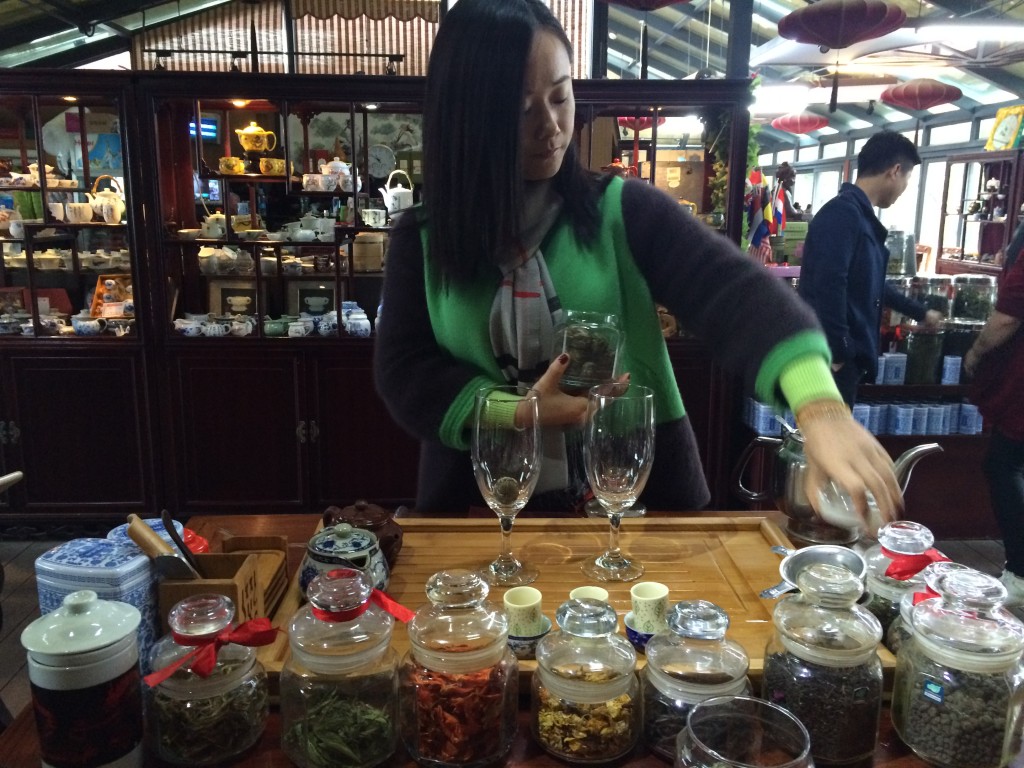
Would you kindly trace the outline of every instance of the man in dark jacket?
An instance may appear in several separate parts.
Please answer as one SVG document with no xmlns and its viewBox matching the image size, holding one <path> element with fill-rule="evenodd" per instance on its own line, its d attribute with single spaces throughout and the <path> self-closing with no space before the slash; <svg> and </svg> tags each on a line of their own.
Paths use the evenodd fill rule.
<svg viewBox="0 0 1024 768">
<path fill-rule="evenodd" d="M 856 184 L 844 183 L 838 195 L 823 206 L 810 223 L 805 241 L 798 292 L 815 310 L 825 331 L 833 356 L 832 370 L 838 387 L 845 401 L 852 406 L 859 383 L 864 379 L 873 380 L 877 370 L 882 306 L 887 306 L 931 326 L 938 325 L 943 316 L 904 296 L 885 283 L 888 255 L 885 243 L 887 231 L 872 209 L 890 207 L 906 189 L 915 166 L 921 162 L 914 144 L 904 136 L 887 130 L 870 137 L 858 155 Z"/>
</svg>

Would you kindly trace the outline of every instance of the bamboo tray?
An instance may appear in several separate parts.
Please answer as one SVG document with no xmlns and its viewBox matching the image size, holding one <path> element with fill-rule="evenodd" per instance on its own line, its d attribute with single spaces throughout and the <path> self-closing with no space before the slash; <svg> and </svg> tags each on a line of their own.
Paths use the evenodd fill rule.
<svg viewBox="0 0 1024 768">
<path fill-rule="evenodd" d="M 682 600 L 706 599 L 717 604 L 730 615 L 729 637 L 743 646 L 750 658 L 750 677 L 756 681 L 761 677 L 765 645 L 772 631 L 772 612 L 776 601 L 759 598 L 759 591 L 779 582 L 780 556 L 770 551 L 770 545 L 793 546 L 772 521 L 757 516 L 624 519 L 621 531 L 622 550 L 640 559 L 647 568 L 642 580 L 660 581 L 670 587 L 669 604 Z M 400 520 L 404 533 L 403 546 L 393 571 L 388 592 L 393 599 L 414 610 L 426 603 L 425 582 L 436 571 L 453 568 L 475 568 L 497 556 L 501 535 L 497 519 L 441 519 L 413 518 Z M 597 555 L 607 545 L 608 525 L 605 520 L 532 518 L 517 520 L 511 539 L 517 556 L 537 564 L 541 574 L 533 585 L 543 593 L 543 612 L 551 619 L 572 588 L 591 582 L 580 571 L 581 562 Z M 259 649 L 259 657 L 274 683 L 286 659 L 289 645 L 284 631 L 273 644 Z M 272 621 L 285 630 L 303 601 L 296 577 L 291 580 Z M 630 609 L 629 583 L 602 584 L 609 592 L 609 601 L 621 619 Z M 410 646 L 405 626 L 397 621 L 391 643 L 401 657 Z M 880 645 L 879 651 L 888 684 L 895 666 L 895 657 Z M 535 661 L 519 661 L 524 684 L 536 667 Z M 488 598 L 500 605 L 505 588 L 494 587 Z"/>
</svg>

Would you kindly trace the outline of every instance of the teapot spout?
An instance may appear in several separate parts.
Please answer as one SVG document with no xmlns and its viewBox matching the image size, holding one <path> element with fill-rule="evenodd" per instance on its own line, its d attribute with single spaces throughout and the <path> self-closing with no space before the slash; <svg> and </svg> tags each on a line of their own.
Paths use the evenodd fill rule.
<svg viewBox="0 0 1024 768">
<path fill-rule="evenodd" d="M 894 473 L 902 493 L 906 491 L 910 476 L 913 468 L 920 459 L 931 454 L 944 451 L 938 443 L 926 443 L 910 448 L 897 458 L 894 463 Z"/>
</svg>

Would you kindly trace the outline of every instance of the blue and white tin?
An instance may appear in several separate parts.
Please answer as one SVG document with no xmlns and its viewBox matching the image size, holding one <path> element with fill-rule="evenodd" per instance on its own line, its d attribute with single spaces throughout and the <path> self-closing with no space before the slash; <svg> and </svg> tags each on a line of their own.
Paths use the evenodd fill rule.
<svg viewBox="0 0 1024 768">
<path fill-rule="evenodd" d="M 969 403 L 963 403 L 960 405 L 959 426 L 959 433 L 969 435 L 977 434 L 980 430 L 980 419 L 977 406 Z"/>
<path fill-rule="evenodd" d="M 852 415 L 854 420 L 865 428 L 870 430 L 870 406 L 862 403 L 853 404 L 852 411 Z"/>
<path fill-rule="evenodd" d="M 907 356 L 905 353 L 885 353 L 885 366 L 884 383 L 887 385 L 901 385 L 905 383 Z"/>
<path fill-rule="evenodd" d="M 917 404 L 913 407 L 912 426 L 911 434 L 918 435 L 923 435 L 927 434 L 928 411 L 928 406 Z"/>
<path fill-rule="evenodd" d="M 127 534 L 128 523 L 124 523 L 112 529 L 106 534 L 106 538 L 119 544 L 133 548 L 139 552 L 141 552 L 137 545 Z M 150 518 L 141 520 L 150 527 L 163 539 L 174 548 L 174 543 L 167 531 L 165 526 L 161 519 L 157 518 Z M 183 537 L 184 529 L 184 525 L 177 521 L 173 521 L 176 530 L 180 537 Z"/>
<path fill-rule="evenodd" d="M 944 407 L 940 405 L 928 406 L 927 423 L 927 434 L 932 435 L 938 435 L 942 434 L 943 415 L 945 411 Z"/>
<path fill-rule="evenodd" d="M 904 404 L 900 404 L 890 408 L 890 412 L 895 411 L 895 419 L 894 428 L 890 430 L 891 434 L 900 435 L 908 435 L 913 434 L 914 406 Z"/>
<path fill-rule="evenodd" d="M 959 356 L 950 356 L 948 355 L 943 357 L 943 361 L 941 381 L 941 385 L 956 385 L 960 383 L 962 358 Z"/>
<path fill-rule="evenodd" d="M 137 630 L 141 659 L 148 659 L 148 650 L 158 638 L 159 623 L 156 583 L 150 559 L 136 547 L 127 547 L 109 539 L 81 538 L 65 542 L 43 553 L 35 561 L 37 589 L 41 614 L 46 614 L 60 607 L 66 595 L 85 589 L 94 591 L 100 599 L 124 602 L 138 609 L 142 618 Z"/>
</svg>

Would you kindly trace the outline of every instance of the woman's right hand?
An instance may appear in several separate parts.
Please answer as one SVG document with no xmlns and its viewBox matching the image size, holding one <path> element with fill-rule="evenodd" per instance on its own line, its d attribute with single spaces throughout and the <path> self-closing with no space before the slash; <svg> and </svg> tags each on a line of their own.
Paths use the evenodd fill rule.
<svg viewBox="0 0 1024 768">
<path fill-rule="evenodd" d="M 532 388 L 539 393 L 539 417 L 542 426 L 575 426 L 583 423 L 586 413 L 587 399 L 585 390 L 581 395 L 574 395 L 564 392 L 560 386 L 561 379 L 568 367 L 569 357 L 568 353 L 563 353 L 552 361 L 546 371 Z"/>
</svg>

